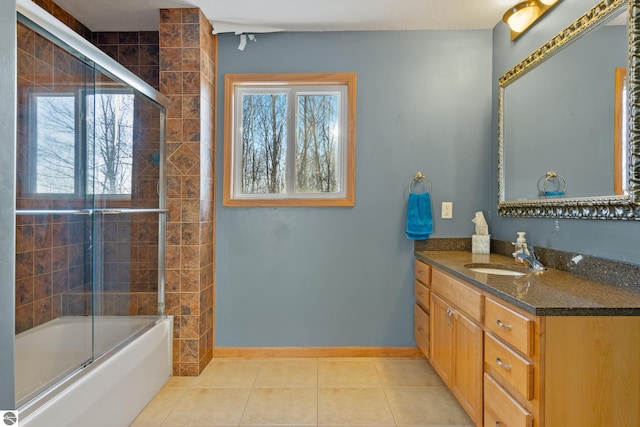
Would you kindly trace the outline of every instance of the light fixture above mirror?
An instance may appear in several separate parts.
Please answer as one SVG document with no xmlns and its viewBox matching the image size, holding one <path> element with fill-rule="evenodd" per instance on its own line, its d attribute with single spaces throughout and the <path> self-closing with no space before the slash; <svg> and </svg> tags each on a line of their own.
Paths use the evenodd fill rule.
<svg viewBox="0 0 640 427">
<path fill-rule="evenodd" d="M 517 3 L 504 13 L 503 21 L 510 27 L 511 41 L 514 41 L 547 12 L 562 0 L 528 0 Z"/>
</svg>

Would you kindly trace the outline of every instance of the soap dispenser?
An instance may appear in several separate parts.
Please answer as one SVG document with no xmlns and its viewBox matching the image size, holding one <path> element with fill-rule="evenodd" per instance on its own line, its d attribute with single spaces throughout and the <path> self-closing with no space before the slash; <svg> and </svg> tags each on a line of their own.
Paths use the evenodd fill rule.
<svg viewBox="0 0 640 427">
<path fill-rule="evenodd" d="M 515 244 L 515 251 L 512 255 L 514 256 L 515 263 L 519 265 L 526 265 L 526 261 L 516 255 L 519 253 L 529 255 L 529 252 L 525 236 L 527 232 L 517 232 L 518 236 Z"/>
</svg>

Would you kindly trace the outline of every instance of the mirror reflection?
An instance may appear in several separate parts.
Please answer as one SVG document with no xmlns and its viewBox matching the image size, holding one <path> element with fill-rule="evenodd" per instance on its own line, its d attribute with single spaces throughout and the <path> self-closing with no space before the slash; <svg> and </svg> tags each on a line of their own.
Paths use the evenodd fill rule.
<svg viewBox="0 0 640 427">
<path fill-rule="evenodd" d="M 626 8 L 622 8 L 615 15 L 542 62 L 504 88 L 503 123 L 504 201 L 512 201 L 557 198 L 597 197 L 623 194 L 625 190 L 623 171 L 622 147 L 627 146 L 624 140 L 623 105 L 624 73 L 627 63 L 627 37 Z M 557 173 L 556 177 L 549 177 L 548 173 Z"/>
</svg>

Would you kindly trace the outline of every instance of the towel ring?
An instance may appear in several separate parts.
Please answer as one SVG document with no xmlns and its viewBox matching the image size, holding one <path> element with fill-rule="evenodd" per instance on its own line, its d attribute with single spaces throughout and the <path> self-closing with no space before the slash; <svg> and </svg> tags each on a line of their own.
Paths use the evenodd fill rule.
<svg viewBox="0 0 640 427">
<path fill-rule="evenodd" d="M 567 185 L 566 179 L 562 176 L 553 171 L 548 171 L 545 176 L 543 184 L 543 188 L 545 196 L 561 196 L 566 193 Z M 547 190 L 547 185 L 550 181 L 556 181 L 558 189 L 554 191 Z M 559 190 L 561 184 L 562 186 L 562 190 Z"/>
<path fill-rule="evenodd" d="M 409 181 L 408 187 L 410 193 L 413 193 L 412 186 L 413 182 L 420 182 L 424 180 L 426 180 L 428 185 L 428 192 L 431 192 L 432 186 L 432 184 L 428 177 L 427 177 L 420 172 L 417 172 Z"/>
</svg>

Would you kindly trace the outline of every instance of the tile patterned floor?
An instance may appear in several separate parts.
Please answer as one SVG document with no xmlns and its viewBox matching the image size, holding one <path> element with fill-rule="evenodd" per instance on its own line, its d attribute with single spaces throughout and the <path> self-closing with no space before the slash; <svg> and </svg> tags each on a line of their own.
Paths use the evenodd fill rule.
<svg viewBox="0 0 640 427">
<path fill-rule="evenodd" d="M 316 359 L 214 359 L 199 377 L 173 377 L 140 414 L 130 427 L 170 427 L 240 426 L 247 427 L 288 426 L 387 426 L 472 427 L 472 422 L 425 359 L 351 358 L 320 358 Z"/>
</svg>

